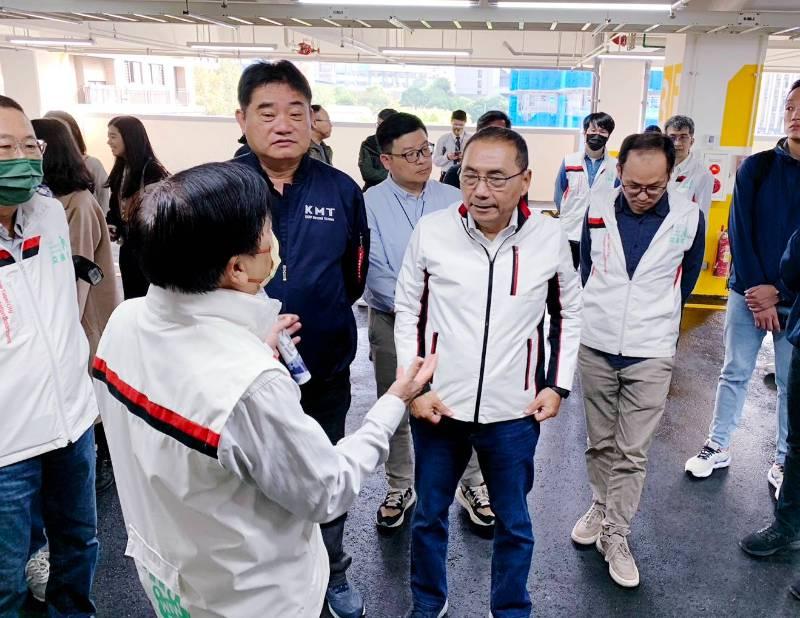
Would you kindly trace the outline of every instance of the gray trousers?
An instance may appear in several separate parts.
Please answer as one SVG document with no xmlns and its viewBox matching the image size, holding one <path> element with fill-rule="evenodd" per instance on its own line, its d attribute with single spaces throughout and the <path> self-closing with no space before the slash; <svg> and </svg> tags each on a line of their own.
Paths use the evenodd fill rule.
<svg viewBox="0 0 800 618">
<path fill-rule="evenodd" d="M 397 361 L 394 340 L 394 315 L 369 308 L 368 317 L 368 337 L 370 345 L 370 354 L 374 367 L 378 399 L 384 394 L 396 379 Z M 407 412 L 390 442 L 389 454 L 385 467 L 388 485 L 393 489 L 406 489 L 413 486 L 414 474 L 414 464 L 411 434 Z M 484 483 L 474 449 L 470 460 L 462 478 L 462 483 L 467 486 L 475 486 Z"/>
<path fill-rule="evenodd" d="M 637 510 L 646 474 L 649 448 L 663 414 L 672 374 L 673 358 L 655 358 L 646 360 L 616 371 L 602 355 L 581 344 L 578 359 L 583 390 L 587 435 L 586 461 L 589 480 L 595 503 L 605 508 L 604 527 L 624 535 L 629 534 L 631 522 Z"/>
</svg>

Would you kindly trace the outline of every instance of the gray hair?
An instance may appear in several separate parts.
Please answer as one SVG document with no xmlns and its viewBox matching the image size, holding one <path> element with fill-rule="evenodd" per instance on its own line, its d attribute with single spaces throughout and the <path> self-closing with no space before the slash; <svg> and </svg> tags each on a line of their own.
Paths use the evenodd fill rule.
<svg viewBox="0 0 800 618">
<path fill-rule="evenodd" d="M 675 115 L 668 119 L 664 127 L 665 132 L 671 128 L 677 131 L 688 129 L 690 135 L 694 137 L 695 129 L 694 121 L 690 117 L 683 115 Z"/>
</svg>

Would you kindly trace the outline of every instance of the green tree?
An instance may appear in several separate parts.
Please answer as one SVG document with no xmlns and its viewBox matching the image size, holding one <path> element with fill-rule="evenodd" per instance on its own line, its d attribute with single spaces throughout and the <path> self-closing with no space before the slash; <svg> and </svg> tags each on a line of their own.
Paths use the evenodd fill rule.
<svg viewBox="0 0 800 618">
<path fill-rule="evenodd" d="M 337 86 L 334 91 L 334 100 L 337 105 L 356 105 L 356 98 L 353 92 L 341 86 Z"/>
<path fill-rule="evenodd" d="M 204 110 L 207 115 L 231 116 L 238 107 L 237 96 L 237 87 L 243 68 L 240 62 L 236 60 L 223 59 L 215 66 L 196 65 L 193 73 L 194 77 L 195 100 Z"/>
<path fill-rule="evenodd" d="M 426 93 L 418 86 L 411 86 L 402 93 L 400 100 L 400 105 L 417 109 L 426 105 L 427 99 Z"/>
</svg>

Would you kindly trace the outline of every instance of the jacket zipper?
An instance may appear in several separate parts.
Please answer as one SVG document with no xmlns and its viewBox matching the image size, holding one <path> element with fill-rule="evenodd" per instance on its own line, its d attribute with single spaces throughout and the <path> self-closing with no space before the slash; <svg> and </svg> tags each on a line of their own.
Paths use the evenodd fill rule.
<svg viewBox="0 0 800 618">
<path fill-rule="evenodd" d="M 512 278 L 510 295 L 516 296 L 517 292 L 518 282 L 519 251 L 519 247 L 515 245 L 512 248 L 513 255 L 512 256 Z"/>
<path fill-rule="evenodd" d="M 362 284 L 363 272 L 363 265 L 365 257 L 365 252 L 363 240 L 363 234 L 359 234 L 359 244 L 357 252 L 357 259 L 356 276 L 357 284 L 360 285 Z"/>
<path fill-rule="evenodd" d="M 489 269 L 487 298 L 481 359 L 475 405 L 474 422 L 478 424 L 480 406 L 485 369 L 489 330 L 492 298 L 493 280 L 493 276 L 495 259 L 500 253 L 504 244 L 518 232 L 519 227 L 512 235 L 503 240 L 495 253 L 494 257 L 490 257 L 488 250 L 482 244 L 478 243 L 483 250 L 489 262 Z"/>
<path fill-rule="evenodd" d="M 529 390 L 530 386 L 530 370 L 531 366 L 532 346 L 533 342 L 532 338 L 527 338 L 527 353 L 525 374 L 524 383 L 524 389 L 525 391 Z"/>
<path fill-rule="evenodd" d="M 623 346 L 624 340 L 625 329 L 625 325 L 629 303 L 632 287 L 632 280 L 629 280 L 627 286 L 626 297 L 624 309 L 622 316 L 623 317 L 622 326 L 620 333 L 619 342 L 619 354 L 622 355 Z"/>
<path fill-rule="evenodd" d="M 57 404 L 59 419 L 67 445 L 73 444 L 70 438 L 69 428 L 66 419 L 66 414 L 64 410 L 64 399 L 62 390 L 57 371 L 57 367 L 54 353 L 47 338 L 44 335 L 45 331 L 44 326 L 36 304 L 32 289 L 23 265 L 22 254 L 20 258 L 19 266 L 21 277 L 24 283 L 34 317 L 48 355 L 52 377 L 57 398 Z"/>
</svg>

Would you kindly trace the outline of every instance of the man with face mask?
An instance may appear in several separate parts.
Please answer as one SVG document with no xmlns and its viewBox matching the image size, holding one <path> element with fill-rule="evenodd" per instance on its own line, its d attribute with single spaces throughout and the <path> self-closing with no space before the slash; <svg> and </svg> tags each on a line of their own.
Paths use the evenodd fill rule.
<svg viewBox="0 0 800 618">
<path fill-rule="evenodd" d="M 129 241 L 136 244 L 151 285 L 146 297 L 123 303 L 113 315 L 100 342 L 93 372 L 128 534 L 128 554 L 133 557 L 143 587 L 159 615 L 226 616 L 242 618 L 269 616 L 319 616 L 324 601 L 330 572 L 319 524 L 339 517 L 354 502 L 367 477 L 386 457 L 389 439 L 403 416 L 406 404 L 430 378 L 435 360 L 415 360 L 367 414 L 360 429 L 334 446 L 318 423 L 302 411 L 300 389 L 274 355 L 279 330 L 298 331 L 297 316 L 278 316 L 280 303 L 265 296 L 264 287 L 279 270 L 278 248 L 272 231 L 270 190 L 258 173 L 235 162 L 193 167 L 150 189 L 131 225 Z"/>
<path fill-rule="evenodd" d="M 580 248 L 584 308 L 580 350 L 578 360 L 583 389 L 587 436 L 586 460 L 593 505 L 575 525 L 570 536 L 576 544 L 595 545 L 608 564 L 611 578 L 622 587 L 638 587 L 639 573 L 627 541 L 643 488 L 649 448 L 664 410 L 670 383 L 683 306 L 691 293 L 703 263 L 705 228 L 701 211 L 683 194 L 668 194 L 666 190 L 675 161 L 674 147 L 668 137 L 655 132 L 628 136 L 620 148 L 618 168 L 622 188 L 610 188 L 594 196 L 585 217 Z"/>
<path fill-rule="evenodd" d="M 554 201 L 559 213 L 559 218 L 569 240 L 575 269 L 579 267 L 580 253 L 579 249 L 583 218 L 595 193 L 604 191 L 616 183 L 616 160 L 607 153 L 606 144 L 615 127 L 615 122 L 611 116 L 602 112 L 590 114 L 583 119 L 583 130 L 585 145 L 584 149 L 566 156 L 557 175 L 554 196 Z"/>
<path fill-rule="evenodd" d="M 96 610 L 90 592 L 98 553 L 94 483 L 95 465 L 93 424 L 98 412 L 87 370 L 89 347 L 79 321 L 74 270 L 64 209 L 59 203 L 36 192 L 42 180 L 42 154 L 45 144 L 37 140 L 31 124 L 20 106 L 8 97 L 0 96 L 0 342 L 0 364 L 5 370 L 0 389 L 3 411 L 0 438 L 0 616 L 16 616 L 27 597 L 24 568 L 31 552 L 32 512 L 39 502 L 50 546 L 50 578 L 45 597 L 51 616 L 93 616 Z"/>
</svg>

